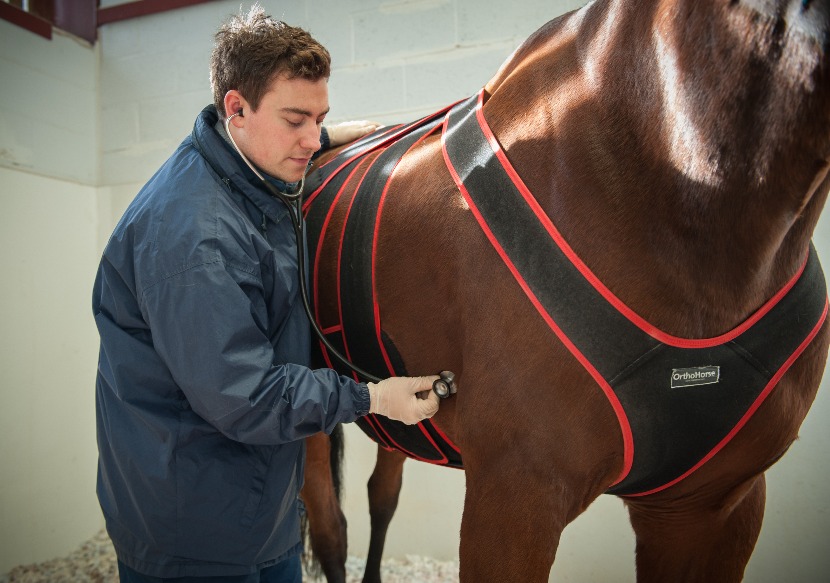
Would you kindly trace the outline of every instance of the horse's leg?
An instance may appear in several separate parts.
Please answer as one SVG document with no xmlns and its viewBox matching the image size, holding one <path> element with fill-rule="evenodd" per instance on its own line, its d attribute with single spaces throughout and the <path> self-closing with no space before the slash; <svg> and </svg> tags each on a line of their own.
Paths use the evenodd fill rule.
<svg viewBox="0 0 830 583">
<path fill-rule="evenodd" d="M 728 583 L 741 581 L 761 529 L 765 500 L 765 479 L 762 473 L 729 491 L 721 500 L 698 499 L 693 493 L 690 500 L 677 500 L 664 503 L 635 499 L 627 503 L 636 537 L 637 583 L 666 582 L 711 582 Z"/>
<path fill-rule="evenodd" d="M 307 454 L 306 452 L 305 479 L 301 494 L 307 509 L 307 516 L 311 548 L 325 575 L 328 583 L 345 583 L 346 579 L 345 566 L 347 555 L 346 519 L 342 512 L 338 498 L 332 466 L 332 443 L 328 435 L 320 433 L 306 439 Z"/>
<path fill-rule="evenodd" d="M 460 582 L 465 583 L 500 583 L 508 581 L 520 581 L 524 583 L 547 583 L 563 528 L 588 505 L 578 503 L 575 497 L 583 495 L 582 486 L 568 485 L 554 477 L 551 471 L 540 471 L 539 466 L 530 470 L 522 454 L 481 468 L 467 465 L 467 485 L 461 529 L 460 562 Z M 589 490 L 588 484 L 584 484 L 584 492 Z"/>
<path fill-rule="evenodd" d="M 380 569 L 383 551 L 389 525 L 397 508 L 402 482 L 403 465 L 406 459 L 403 453 L 395 451 L 390 451 L 378 446 L 377 461 L 368 483 L 368 489 L 371 525 L 370 545 L 363 579 L 363 583 L 381 583 Z"/>
</svg>

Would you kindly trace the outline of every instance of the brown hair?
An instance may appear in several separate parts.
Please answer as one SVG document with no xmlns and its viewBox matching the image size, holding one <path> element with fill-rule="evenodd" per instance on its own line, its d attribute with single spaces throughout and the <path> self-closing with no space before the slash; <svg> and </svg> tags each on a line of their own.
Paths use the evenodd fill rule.
<svg viewBox="0 0 830 583">
<path fill-rule="evenodd" d="M 229 90 L 238 90 L 255 111 L 275 77 L 283 74 L 290 78 L 316 80 L 330 77 L 330 56 L 327 50 L 306 31 L 272 19 L 258 4 L 254 4 L 247 14 L 240 13 L 221 26 L 215 36 L 215 43 L 210 62 L 210 78 L 215 106 L 220 115 L 224 115 L 224 97 Z"/>
</svg>

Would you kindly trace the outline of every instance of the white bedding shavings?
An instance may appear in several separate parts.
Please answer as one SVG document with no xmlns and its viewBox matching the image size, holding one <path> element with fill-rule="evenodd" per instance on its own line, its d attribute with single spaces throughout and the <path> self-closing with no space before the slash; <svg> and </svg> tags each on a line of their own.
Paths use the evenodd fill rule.
<svg viewBox="0 0 830 583">
<path fill-rule="evenodd" d="M 53 559 L 42 563 L 18 566 L 14 568 L 7 574 L 0 576 L 0 583 L 70 583 L 81 582 L 110 583 L 118 581 L 116 556 L 109 538 L 105 530 L 101 531 L 85 542 L 76 550 L 65 557 Z"/>
<path fill-rule="evenodd" d="M 118 578 L 116 557 L 106 531 L 102 530 L 69 555 L 36 564 L 18 566 L 0 577 L 0 583 L 118 583 Z M 404 559 L 387 559 L 382 562 L 381 573 L 384 583 L 458 583 L 458 561 L 439 561 L 434 559 L 416 556 L 408 556 Z M 365 565 L 365 559 L 350 556 L 347 561 L 347 583 L 360 583 Z M 309 583 L 325 583 L 325 578 L 315 579 L 304 574 L 304 582 Z"/>
<path fill-rule="evenodd" d="M 426 557 L 407 555 L 405 559 L 396 559 L 392 558 L 383 560 L 381 566 L 381 576 L 384 583 L 457 583 L 459 579 L 459 565 L 457 561 L 441 561 Z M 346 566 L 347 572 L 347 583 L 358 583 L 362 581 L 365 563 L 365 559 L 350 556 L 347 560 Z"/>
</svg>

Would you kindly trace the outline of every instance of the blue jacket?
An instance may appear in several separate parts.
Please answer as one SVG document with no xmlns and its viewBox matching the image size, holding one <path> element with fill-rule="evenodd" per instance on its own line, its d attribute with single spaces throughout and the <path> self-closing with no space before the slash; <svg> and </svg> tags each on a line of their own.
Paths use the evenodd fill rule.
<svg viewBox="0 0 830 583">
<path fill-rule="evenodd" d="M 301 551 L 299 491 L 303 482 L 304 438 L 368 413 L 369 397 L 366 386 L 327 369 L 310 370 L 310 329 L 299 294 L 295 238 L 286 206 L 271 195 L 214 128 L 218 115 L 211 105 L 198 116 L 193 131 L 132 201 L 106 245 L 94 286 L 93 309 L 101 340 L 96 389 L 97 428 L 99 452 L 98 497 L 119 559 L 137 571 L 159 577 L 241 575 L 273 564 Z"/>
</svg>

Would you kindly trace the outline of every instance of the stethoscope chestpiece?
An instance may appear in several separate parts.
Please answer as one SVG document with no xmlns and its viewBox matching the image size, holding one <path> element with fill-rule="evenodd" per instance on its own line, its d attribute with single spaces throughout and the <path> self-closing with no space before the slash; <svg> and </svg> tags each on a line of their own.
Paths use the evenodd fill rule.
<svg viewBox="0 0 830 583">
<path fill-rule="evenodd" d="M 446 399 L 457 392 L 457 386 L 455 382 L 455 374 L 450 371 L 442 371 L 439 375 L 440 378 L 433 382 L 433 390 L 438 397 L 442 399 Z"/>
</svg>

